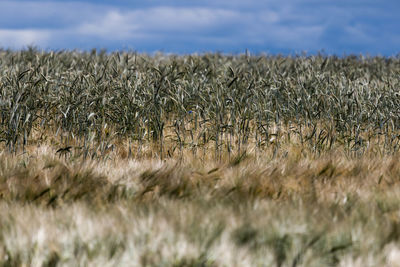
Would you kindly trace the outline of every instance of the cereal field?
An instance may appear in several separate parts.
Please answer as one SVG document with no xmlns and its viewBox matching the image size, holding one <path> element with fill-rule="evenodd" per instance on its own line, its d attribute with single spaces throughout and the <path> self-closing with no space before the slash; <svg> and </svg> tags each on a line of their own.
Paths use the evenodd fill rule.
<svg viewBox="0 0 400 267">
<path fill-rule="evenodd" d="M 400 266 L 400 58 L 351 56 L 300 55 L 292 56 L 204 54 L 192 55 L 141 54 L 133 52 L 77 51 L 42 51 L 30 48 L 18 51 L 0 50 L 0 266 Z"/>
</svg>

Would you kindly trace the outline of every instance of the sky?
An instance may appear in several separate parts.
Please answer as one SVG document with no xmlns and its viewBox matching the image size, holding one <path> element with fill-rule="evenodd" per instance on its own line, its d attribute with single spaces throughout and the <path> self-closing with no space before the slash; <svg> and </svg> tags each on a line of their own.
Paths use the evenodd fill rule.
<svg viewBox="0 0 400 267">
<path fill-rule="evenodd" d="M 88 50 L 95 48 L 109 51 L 122 50 L 132 50 L 149 53 L 158 51 L 179 54 L 213 52 L 232 53 L 242 53 L 247 50 L 251 53 L 284 54 L 319 53 L 334 54 L 339 56 L 353 54 L 396 56 L 400 54 L 400 0 L 239 0 L 176 0 L 172 1 L 162 0 L 133 1 L 123 0 L 88 0 L 84 1 L 52 0 L 25 1 L 20 0 L 0 0 L 0 48 L 20 49 L 32 46 L 47 50 Z"/>
</svg>

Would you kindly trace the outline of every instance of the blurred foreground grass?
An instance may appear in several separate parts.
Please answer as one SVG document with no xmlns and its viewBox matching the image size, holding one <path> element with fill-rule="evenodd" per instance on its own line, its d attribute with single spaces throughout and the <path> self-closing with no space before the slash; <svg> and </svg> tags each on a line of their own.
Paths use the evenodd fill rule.
<svg viewBox="0 0 400 267">
<path fill-rule="evenodd" d="M 247 156 L 224 163 L 191 161 L 162 160 L 71 160 L 58 157 L 50 147 L 40 147 L 35 155 L 10 156 L 4 152 L 0 157 L 0 259 L 3 266 L 31 265 L 35 266 L 76 265 L 105 266 L 331 266 L 396 266 L 400 259 L 400 165 L 398 156 L 350 158 L 340 153 L 333 153 L 315 158 L 287 156 L 270 160 Z"/>
</svg>

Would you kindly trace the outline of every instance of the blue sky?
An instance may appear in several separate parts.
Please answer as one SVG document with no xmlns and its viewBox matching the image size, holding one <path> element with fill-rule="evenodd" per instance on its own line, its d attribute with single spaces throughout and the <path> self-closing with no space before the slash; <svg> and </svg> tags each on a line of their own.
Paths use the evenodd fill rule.
<svg viewBox="0 0 400 267">
<path fill-rule="evenodd" d="M 341 56 L 345 54 L 363 54 L 391 56 L 400 54 L 400 0 L 267 0 L 225 0 L 185 1 L 181 0 L 169 1 L 155 0 L 139 1 L 117 0 L 111 1 L 101 0 L 73 1 L 51 0 L 28 1 L 16 0 L 0 0 L 0 47 L 17 49 L 33 45 L 43 49 L 74 49 L 85 50 L 93 48 L 104 48 L 108 51 L 119 50 L 135 50 L 141 52 L 150 52 L 159 51 L 177 53 L 210 52 L 241 53 L 248 49 L 251 53 L 287 54 L 324 52 Z"/>
</svg>

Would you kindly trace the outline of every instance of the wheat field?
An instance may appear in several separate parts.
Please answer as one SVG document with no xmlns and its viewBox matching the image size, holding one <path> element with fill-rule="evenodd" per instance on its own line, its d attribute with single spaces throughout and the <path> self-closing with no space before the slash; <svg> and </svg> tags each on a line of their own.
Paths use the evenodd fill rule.
<svg viewBox="0 0 400 267">
<path fill-rule="evenodd" d="M 39 51 L 33 47 L 17 51 L 0 49 L 0 266 L 400 266 L 400 58 L 384 57 L 306 55 L 296 56 L 202 54 L 198 55 L 147 55 L 134 52 L 76 51 Z"/>
</svg>

